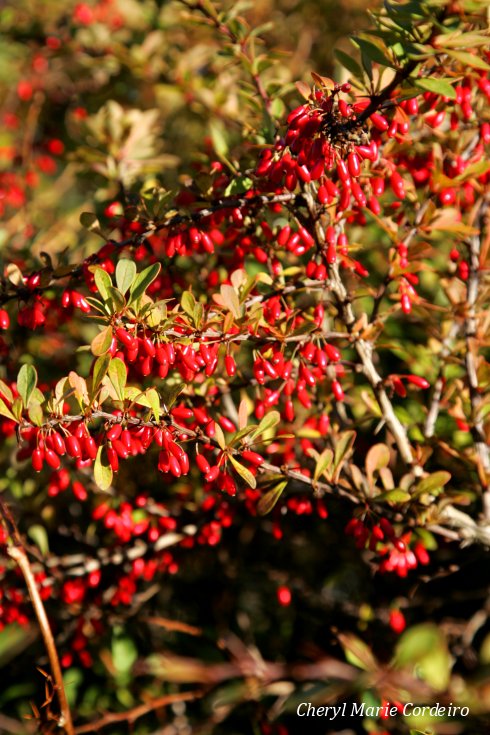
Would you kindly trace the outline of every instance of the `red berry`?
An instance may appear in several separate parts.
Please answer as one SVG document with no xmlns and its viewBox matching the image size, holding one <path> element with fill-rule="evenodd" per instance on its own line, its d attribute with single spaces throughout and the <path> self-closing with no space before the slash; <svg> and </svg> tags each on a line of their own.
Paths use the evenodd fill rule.
<svg viewBox="0 0 490 735">
<path fill-rule="evenodd" d="M 389 624 L 391 628 L 395 633 L 400 634 L 402 633 L 406 626 L 406 621 L 404 616 L 402 612 L 398 609 L 394 609 L 390 611 Z"/>
<path fill-rule="evenodd" d="M 8 328 L 10 324 L 10 320 L 8 312 L 4 309 L 0 309 L 0 329 L 4 329 L 4 330 L 8 329 Z"/>
<path fill-rule="evenodd" d="M 43 468 L 44 454 L 44 450 L 38 448 L 33 451 L 31 459 L 33 468 L 36 472 L 40 472 Z"/>
<path fill-rule="evenodd" d="M 225 368 L 228 375 L 228 376 L 233 377 L 236 373 L 236 363 L 234 357 L 231 355 L 226 355 L 225 360 Z"/>
<path fill-rule="evenodd" d="M 81 455 L 81 446 L 79 441 L 77 437 L 73 435 L 68 435 L 65 439 L 65 443 L 67 452 L 70 457 L 75 458 L 79 458 Z"/>
<path fill-rule="evenodd" d="M 290 605 L 292 600 L 292 596 L 290 588 L 284 585 L 277 588 L 277 596 L 279 604 L 286 607 Z"/>
</svg>

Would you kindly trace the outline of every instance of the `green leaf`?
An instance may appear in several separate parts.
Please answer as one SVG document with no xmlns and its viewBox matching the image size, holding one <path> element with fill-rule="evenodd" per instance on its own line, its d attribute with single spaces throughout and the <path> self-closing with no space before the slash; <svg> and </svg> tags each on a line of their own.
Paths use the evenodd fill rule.
<svg viewBox="0 0 490 735">
<path fill-rule="evenodd" d="M 107 372 L 111 359 L 110 355 L 105 355 L 100 357 L 95 361 L 93 369 L 92 378 L 92 395 L 95 394 L 103 379 Z"/>
<path fill-rule="evenodd" d="M 119 358 L 115 358 L 110 361 L 107 373 L 109 380 L 112 385 L 119 400 L 124 401 L 125 394 L 124 391 L 127 379 L 127 371 L 124 362 Z"/>
<path fill-rule="evenodd" d="M 105 328 L 92 340 L 91 345 L 91 350 L 93 355 L 97 356 L 101 356 L 106 354 L 110 348 L 112 340 L 113 335 L 112 326 L 109 325 Z"/>
<path fill-rule="evenodd" d="M 227 134 L 224 122 L 214 117 L 210 121 L 209 126 L 210 130 L 210 134 L 214 149 L 218 156 L 223 158 L 227 156 L 229 148 L 227 140 Z"/>
<path fill-rule="evenodd" d="M 354 58 L 346 53 L 340 50 L 334 50 L 335 55 L 339 61 L 354 77 L 358 79 L 362 79 L 363 74 L 360 66 Z"/>
<path fill-rule="evenodd" d="M 250 440 L 253 440 L 262 434 L 263 434 L 277 425 L 280 421 L 280 415 L 278 411 L 272 411 L 267 414 L 264 417 L 258 425 L 253 431 L 250 435 Z"/>
<path fill-rule="evenodd" d="M 196 304 L 196 300 L 191 291 L 187 290 L 182 294 L 181 301 L 181 305 L 184 312 L 193 319 Z"/>
<path fill-rule="evenodd" d="M 257 428 L 256 425 L 249 425 L 240 430 L 234 435 L 229 444 L 230 447 L 238 443 L 242 439 L 249 435 Z"/>
<path fill-rule="evenodd" d="M 160 390 L 162 405 L 167 411 L 170 410 L 173 405 L 180 394 L 185 390 L 186 384 L 181 382 L 181 383 L 171 386 L 165 384 Z"/>
<path fill-rule="evenodd" d="M 388 448 L 384 443 L 380 443 L 372 446 L 369 450 L 366 456 L 365 462 L 366 474 L 371 482 L 372 480 L 374 472 L 380 469 L 388 466 L 390 458 L 390 453 Z"/>
<path fill-rule="evenodd" d="M 319 455 L 315 469 L 314 476 L 314 480 L 317 481 L 326 471 L 330 466 L 332 462 L 334 454 L 330 448 L 327 448 Z"/>
<path fill-rule="evenodd" d="M 415 490 L 416 496 L 425 493 L 430 493 L 437 489 L 444 487 L 451 479 L 451 474 L 446 471 L 438 471 L 424 478 L 416 485 Z"/>
<path fill-rule="evenodd" d="M 0 415 L 2 415 L 7 418 L 12 420 L 17 421 L 17 420 L 13 414 L 4 401 L 0 397 Z"/>
<path fill-rule="evenodd" d="M 24 408 L 22 398 L 19 396 L 13 401 L 11 409 L 16 421 L 19 422 L 22 420 L 22 413 Z"/>
<path fill-rule="evenodd" d="M 89 397 L 86 382 L 84 378 L 80 376 L 75 372 L 71 371 L 68 376 L 69 384 L 74 390 L 75 396 L 81 407 L 89 404 Z"/>
<path fill-rule="evenodd" d="M 233 466 L 236 471 L 244 480 L 251 488 L 256 489 L 256 479 L 252 472 L 247 468 L 236 460 L 231 454 L 229 458 Z"/>
<path fill-rule="evenodd" d="M 238 294 L 235 289 L 231 285 L 227 284 L 223 284 L 220 289 L 220 293 L 222 301 L 224 305 L 233 315 L 238 320 L 242 315 L 242 309 L 240 305 Z"/>
<path fill-rule="evenodd" d="M 288 483 L 288 480 L 283 480 L 276 485 L 262 496 L 258 502 L 257 507 L 257 512 L 261 517 L 271 512 L 281 496 Z"/>
<path fill-rule="evenodd" d="M 79 220 L 82 227 L 90 232 L 97 234 L 106 240 L 106 235 L 97 217 L 94 213 L 88 212 L 83 212 L 80 216 Z"/>
<path fill-rule="evenodd" d="M 49 544 L 48 535 L 45 527 L 39 524 L 34 524 L 27 529 L 27 534 L 34 542 L 40 550 L 43 556 L 46 556 L 49 552 Z"/>
<path fill-rule="evenodd" d="M 376 501 L 385 502 L 390 502 L 396 504 L 402 504 L 410 501 L 412 496 L 407 492 L 396 488 L 383 493 L 376 496 Z"/>
<path fill-rule="evenodd" d="M 420 89 L 442 95 L 452 99 L 456 99 L 456 91 L 450 82 L 446 79 L 434 78 L 422 78 L 413 80 L 414 85 Z"/>
<path fill-rule="evenodd" d="M 160 263 L 156 263 L 148 267 L 138 274 L 130 289 L 130 295 L 129 304 L 137 301 L 151 284 L 157 277 L 160 271 L 161 267 Z"/>
<path fill-rule="evenodd" d="M 20 369 L 17 378 L 17 389 L 23 401 L 24 407 L 27 407 L 32 394 L 37 384 L 37 373 L 35 368 L 31 365 L 25 364 Z"/>
<path fill-rule="evenodd" d="M 395 654 L 394 665 L 398 668 L 411 667 L 418 678 L 424 681 L 437 691 L 445 690 L 449 681 L 452 663 L 443 631 L 435 623 L 423 623 L 406 630 L 399 639 Z"/>
<path fill-rule="evenodd" d="M 99 292 L 104 300 L 105 301 L 110 301 L 110 289 L 112 285 L 112 281 L 110 276 L 105 270 L 98 266 L 91 267 L 91 269 L 94 274 L 95 283 Z"/>
<path fill-rule="evenodd" d="M 346 431 L 341 434 L 335 448 L 335 452 L 332 477 L 333 481 L 336 481 L 339 477 L 342 466 L 347 458 L 350 454 L 356 437 L 356 431 Z"/>
<path fill-rule="evenodd" d="M 364 670 L 374 672 L 378 666 L 377 662 L 373 654 L 367 644 L 355 635 L 350 633 L 338 634 L 338 638 L 348 662 L 355 666 Z"/>
<path fill-rule="evenodd" d="M 447 49 L 447 54 L 461 62 L 466 66 L 469 66 L 478 69 L 490 70 L 490 65 L 479 56 L 474 55 L 468 52 L 451 50 Z"/>
<path fill-rule="evenodd" d="M 118 678 L 123 677 L 130 673 L 131 670 L 138 657 L 138 652 L 133 640 L 129 637 L 120 635 L 118 630 L 112 639 L 111 654 L 112 652 L 112 661 Z"/>
<path fill-rule="evenodd" d="M 224 433 L 220 425 L 216 422 L 215 423 L 215 432 L 216 440 L 219 446 L 223 451 L 227 446 L 225 438 Z"/>
<path fill-rule="evenodd" d="M 147 398 L 149 404 L 151 408 L 156 422 L 160 422 L 160 397 L 155 388 L 151 388 L 146 390 L 145 394 Z"/>
<path fill-rule="evenodd" d="M 382 42 L 376 43 L 355 36 L 354 40 L 355 44 L 359 46 L 364 59 L 375 62 L 379 64 L 393 69 L 397 68 L 393 61 L 389 57 L 387 54 L 387 50 Z"/>
<path fill-rule="evenodd" d="M 137 273 L 136 263 L 132 260 L 126 259 L 122 259 L 117 263 L 115 274 L 117 289 L 124 295 L 132 285 Z"/>
<path fill-rule="evenodd" d="M 28 415 L 31 422 L 32 423 L 37 426 L 41 426 L 43 422 L 44 416 L 42 408 L 40 402 L 31 399 L 28 409 Z"/>
<path fill-rule="evenodd" d="M 10 388 L 4 381 L 0 380 L 0 393 L 6 398 L 9 403 L 12 403 L 13 399 L 13 394 Z"/>
<path fill-rule="evenodd" d="M 94 465 L 94 481 L 101 490 L 107 490 L 111 485 L 113 477 L 113 472 L 108 461 L 107 456 L 102 445 L 98 449 L 97 456 Z"/>
<path fill-rule="evenodd" d="M 126 300 L 121 291 L 113 286 L 111 285 L 108 290 L 109 296 L 109 306 L 112 312 L 121 312 L 126 306 Z"/>
</svg>

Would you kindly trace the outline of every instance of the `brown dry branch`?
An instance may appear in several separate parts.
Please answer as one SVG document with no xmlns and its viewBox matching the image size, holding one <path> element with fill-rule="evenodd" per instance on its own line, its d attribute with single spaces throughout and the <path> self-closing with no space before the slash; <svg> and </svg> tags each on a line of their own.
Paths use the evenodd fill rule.
<svg viewBox="0 0 490 735">
<path fill-rule="evenodd" d="M 82 735 L 85 733 L 90 733 L 97 732 L 110 725 L 121 723 L 127 723 L 131 725 L 138 719 L 145 715 L 173 704 L 180 702 L 193 701 L 203 696 L 204 692 L 201 690 L 194 690 L 189 692 L 181 692 L 173 694 L 168 694 L 151 700 L 132 709 L 119 713 L 108 713 L 99 719 L 85 725 L 78 726 L 74 731 L 74 735 Z"/>
<path fill-rule="evenodd" d="M 71 713 L 66 694 L 58 655 L 55 643 L 46 612 L 25 548 L 10 511 L 4 500 L 0 496 L 0 509 L 3 517 L 11 532 L 11 540 L 7 546 L 7 552 L 11 559 L 16 562 L 24 578 L 42 635 L 48 656 L 60 706 L 61 716 L 59 720 L 59 726 L 64 729 L 66 735 L 74 735 Z"/>
</svg>

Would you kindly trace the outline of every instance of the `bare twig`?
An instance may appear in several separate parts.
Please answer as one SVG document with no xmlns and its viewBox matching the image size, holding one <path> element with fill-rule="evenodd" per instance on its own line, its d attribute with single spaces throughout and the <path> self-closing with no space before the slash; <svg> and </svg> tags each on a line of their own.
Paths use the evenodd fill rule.
<svg viewBox="0 0 490 735">
<path fill-rule="evenodd" d="M 7 553 L 17 564 L 24 578 L 45 644 L 59 700 L 61 715 L 59 723 L 67 735 L 74 735 L 74 732 L 70 709 L 66 695 L 58 654 L 45 609 L 30 563 L 14 520 L 7 505 L 0 496 L 0 507 L 3 517 L 10 528 L 12 541 L 7 545 Z"/>
<path fill-rule="evenodd" d="M 181 702 L 192 701 L 203 696 L 204 692 L 200 689 L 187 692 L 180 692 L 172 694 L 164 695 L 127 711 L 119 713 L 108 713 L 98 720 L 78 727 L 74 731 L 75 735 L 81 735 L 96 732 L 110 725 L 121 723 L 127 723 L 132 724 L 138 719 L 146 714 L 176 703 Z"/>
<path fill-rule="evenodd" d="M 443 341 L 441 349 L 439 353 L 439 359 L 440 365 L 437 379 L 432 389 L 430 400 L 428 413 L 424 425 L 424 436 L 429 439 L 434 435 L 436 421 L 439 414 L 441 401 L 444 385 L 443 370 L 446 359 L 451 353 L 453 342 L 459 332 L 460 326 L 456 321 L 451 326 L 450 331 Z"/>
</svg>

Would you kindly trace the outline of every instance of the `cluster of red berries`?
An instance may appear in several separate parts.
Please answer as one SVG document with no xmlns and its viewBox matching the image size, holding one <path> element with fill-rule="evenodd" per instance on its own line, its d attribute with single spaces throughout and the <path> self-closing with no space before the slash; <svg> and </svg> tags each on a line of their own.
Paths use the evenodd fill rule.
<svg viewBox="0 0 490 735">
<path fill-rule="evenodd" d="M 379 565 L 379 572 L 394 572 L 401 577 L 406 577 L 409 571 L 415 569 L 419 564 L 426 565 L 430 560 L 428 553 L 422 542 L 417 540 L 411 547 L 411 532 L 398 536 L 389 520 L 382 516 L 377 523 L 357 517 L 353 517 L 346 526 L 345 530 L 346 534 L 353 536 L 357 548 L 362 549 L 366 547 L 383 557 Z"/>
</svg>

